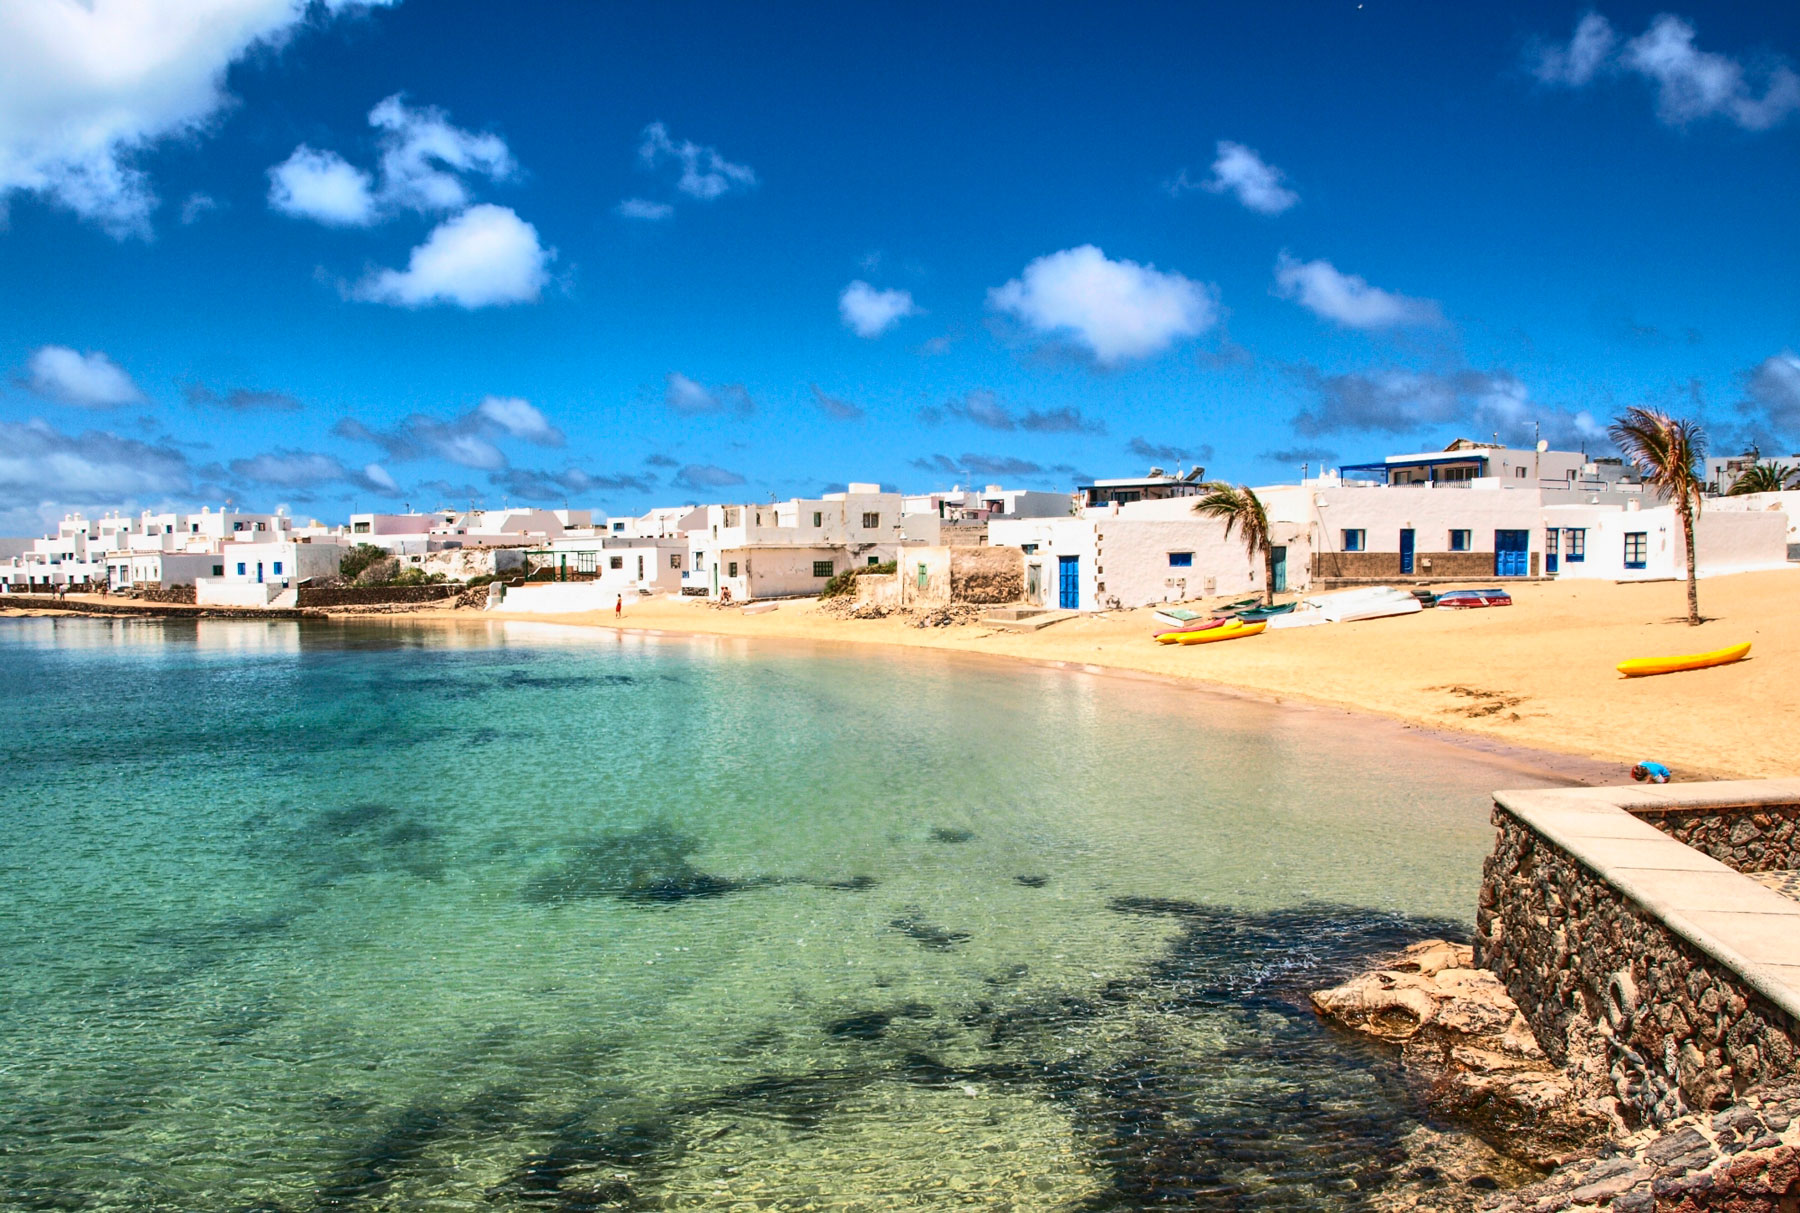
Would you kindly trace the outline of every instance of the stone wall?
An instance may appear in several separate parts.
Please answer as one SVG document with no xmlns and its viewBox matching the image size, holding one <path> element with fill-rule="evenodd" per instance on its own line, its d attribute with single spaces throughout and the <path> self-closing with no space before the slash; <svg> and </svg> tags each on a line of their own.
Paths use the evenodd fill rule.
<svg viewBox="0 0 1800 1213">
<path fill-rule="evenodd" d="M 1365 551 L 1361 552 L 1319 552 L 1314 557 L 1313 576 L 1318 579 L 1371 579 L 1404 580 L 1406 576 L 1460 579 L 1494 579 L 1495 557 L 1494 552 L 1415 552 L 1414 574 L 1401 574 L 1401 558 L 1398 552 Z M 1528 574 L 1538 576 L 1539 552 L 1531 552 Z"/>
<path fill-rule="evenodd" d="M 1500 976 L 1551 1060 L 1567 1065 L 1590 1092 L 1617 1100 L 1617 1113 L 1629 1123 L 1663 1125 L 1684 1114 L 1723 1107 L 1744 1090 L 1796 1070 L 1796 1027 L 1736 975 L 1641 910 L 1602 877 L 1544 838 L 1503 807 L 1495 807 L 1496 848 L 1487 860 L 1477 919 L 1476 960 Z"/>
<path fill-rule="evenodd" d="M 1741 872 L 1800 869 L 1800 804 L 1769 804 L 1748 806 L 1713 806 L 1657 811 L 1638 809 L 1634 815 L 1665 833 Z"/>
<path fill-rule="evenodd" d="M 147 585 L 143 585 L 137 588 L 135 595 L 138 600 L 146 602 L 161 603 L 194 604 L 196 600 L 196 590 L 193 583 L 182 585 L 175 585 L 166 587 Z"/>
<path fill-rule="evenodd" d="M 953 546 L 950 550 L 950 601 L 983 605 L 1015 603 L 1021 600 L 1024 592 L 1022 550 L 1012 547 L 975 547 Z"/>
<path fill-rule="evenodd" d="M 322 608 L 397 603 L 413 603 L 435 601 L 455 596 L 461 593 L 463 586 L 450 584 L 427 585 L 326 587 L 299 587 L 297 606 L 304 608 Z"/>
</svg>

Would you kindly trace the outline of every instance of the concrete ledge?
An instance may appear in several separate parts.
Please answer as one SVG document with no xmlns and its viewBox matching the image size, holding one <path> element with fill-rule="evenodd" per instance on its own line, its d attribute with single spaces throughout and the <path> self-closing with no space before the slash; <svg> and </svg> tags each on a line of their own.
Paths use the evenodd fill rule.
<svg viewBox="0 0 1800 1213">
<path fill-rule="evenodd" d="M 982 616 L 981 622 L 990 626 L 1013 631 L 1035 631 L 1079 616 L 1079 612 L 1058 610 L 1043 610 L 1039 611 L 1020 611 L 1016 613 L 991 612 Z"/>
<path fill-rule="evenodd" d="M 1652 787 L 1620 787 L 1496 792 L 1495 802 L 1682 940 L 1736 975 L 1795 1023 L 1800 1023 L 1800 903 L 1766 888 L 1724 864 L 1664 834 L 1638 816 L 1681 810 L 1791 804 L 1800 801 L 1800 778 Z"/>
</svg>

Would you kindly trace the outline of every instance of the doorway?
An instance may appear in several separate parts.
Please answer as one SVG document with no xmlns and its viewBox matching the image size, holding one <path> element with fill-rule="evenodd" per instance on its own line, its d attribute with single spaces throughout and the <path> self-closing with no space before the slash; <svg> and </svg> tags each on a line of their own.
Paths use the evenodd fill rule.
<svg viewBox="0 0 1800 1213">
<path fill-rule="evenodd" d="M 1399 531 L 1400 571 L 1402 575 L 1413 575 L 1415 567 L 1415 529 L 1407 528 Z"/>
<path fill-rule="evenodd" d="M 1059 560 L 1059 608 L 1067 610 L 1079 610 L 1079 556 L 1061 556 Z"/>
<path fill-rule="evenodd" d="M 1495 561 L 1494 572 L 1496 576 L 1511 577 L 1522 577 L 1528 575 L 1529 567 L 1528 560 L 1529 530 L 1495 530 Z"/>
</svg>

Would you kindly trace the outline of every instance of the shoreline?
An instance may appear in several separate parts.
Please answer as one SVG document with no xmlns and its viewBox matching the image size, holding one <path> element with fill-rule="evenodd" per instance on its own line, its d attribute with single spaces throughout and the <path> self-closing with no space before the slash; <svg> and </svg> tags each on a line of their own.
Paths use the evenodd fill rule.
<svg viewBox="0 0 1800 1213">
<path fill-rule="evenodd" d="M 544 615 L 445 607 L 326 611 L 322 616 L 338 622 L 521 623 L 640 635 L 801 642 L 980 655 L 1053 669 L 1140 678 L 1235 698 L 1382 718 L 1499 756 L 1543 755 L 1577 782 L 1625 782 L 1630 764 L 1651 757 L 1672 766 L 1678 780 L 1779 777 L 1800 771 L 1800 742 L 1785 725 L 1800 714 L 1800 569 L 1712 577 L 1701 583 L 1702 626 L 1686 626 L 1683 583 L 1546 582 L 1512 586 L 1513 607 L 1447 611 L 1275 632 L 1233 643 L 1188 647 L 1151 644 L 1153 607 L 1083 615 L 1034 632 L 1007 632 L 982 623 L 920 628 L 900 618 L 852 619 L 829 613 L 814 599 L 783 600 L 754 616 L 692 600 L 646 598 L 615 620 L 610 611 Z M 1627 657 L 1708 650 L 1742 640 L 1753 641 L 1750 658 L 1734 665 L 1651 678 L 1624 679 L 1612 667 Z M 80 606 L 71 602 L 51 615 L 76 615 Z M 161 617 L 189 617 L 193 608 Z"/>
<path fill-rule="evenodd" d="M 1675 768 L 1677 780 L 1778 777 L 1800 771 L 1800 742 L 1784 724 L 1800 714 L 1800 569 L 1707 578 L 1700 587 L 1705 622 L 1695 629 L 1684 623 L 1685 583 L 1534 583 L 1511 587 L 1515 606 L 1415 615 L 1276 632 L 1234 643 L 1189 647 L 1150 644 L 1154 607 L 1081 616 L 1032 633 L 1003 631 L 981 624 L 917 628 L 897 619 L 857 620 L 826 614 L 816 600 L 790 600 L 757 615 L 653 598 L 628 609 L 620 622 L 607 611 L 555 616 L 476 611 L 409 611 L 388 618 L 501 620 L 641 633 L 797 640 L 983 654 L 1055 668 L 1133 676 L 1281 704 L 1373 715 L 1428 732 L 1615 768 L 1602 782 L 1626 782 L 1631 763 L 1653 757 Z M 1753 641 L 1752 655 L 1738 664 L 1654 678 L 1624 679 L 1612 667 L 1626 657 L 1707 650 L 1740 640 Z"/>
</svg>

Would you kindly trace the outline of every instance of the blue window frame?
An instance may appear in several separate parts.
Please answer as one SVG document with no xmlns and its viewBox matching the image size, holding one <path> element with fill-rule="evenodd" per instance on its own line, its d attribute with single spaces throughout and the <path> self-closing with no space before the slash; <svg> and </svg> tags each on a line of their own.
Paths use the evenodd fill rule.
<svg viewBox="0 0 1800 1213">
<path fill-rule="evenodd" d="M 243 562 L 239 562 L 236 567 L 237 571 L 237 575 L 242 576 L 246 575 L 246 564 Z"/>
<path fill-rule="evenodd" d="M 1170 567 L 1183 568 L 1191 568 L 1193 564 L 1193 552 L 1169 552 L 1168 557 L 1168 563 Z"/>
<path fill-rule="evenodd" d="M 1647 559 L 1647 532 L 1632 532 L 1624 534 L 1624 566 L 1628 569 L 1642 569 L 1646 567 Z"/>
<path fill-rule="evenodd" d="M 278 561 L 273 563 L 273 574 L 277 576 L 282 575 L 283 569 L 283 563 Z"/>
<path fill-rule="evenodd" d="M 1343 529 L 1342 534 L 1341 550 L 1345 552 L 1360 552 L 1366 549 L 1366 532 L 1363 528 L 1356 529 Z"/>
<path fill-rule="evenodd" d="M 1585 529 L 1572 528 L 1564 530 L 1564 560 L 1570 563 L 1585 562 Z"/>
<path fill-rule="evenodd" d="M 1449 550 L 1453 552 L 1467 552 L 1471 550 L 1472 531 L 1468 529 L 1451 529 L 1449 533 Z"/>
</svg>

